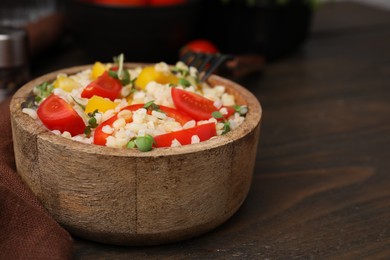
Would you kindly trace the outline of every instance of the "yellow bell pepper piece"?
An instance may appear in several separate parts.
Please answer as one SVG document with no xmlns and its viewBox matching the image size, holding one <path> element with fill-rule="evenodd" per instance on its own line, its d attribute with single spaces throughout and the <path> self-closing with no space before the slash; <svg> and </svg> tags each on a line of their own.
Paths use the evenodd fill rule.
<svg viewBox="0 0 390 260">
<path fill-rule="evenodd" d="M 91 72 L 92 79 L 96 79 L 103 74 L 106 70 L 106 66 L 100 62 L 95 62 L 92 68 L 92 74 Z"/>
<path fill-rule="evenodd" d="M 179 80 L 176 76 L 169 72 L 166 72 L 156 71 L 154 66 L 148 66 L 143 68 L 136 80 L 135 83 L 136 86 L 142 89 L 145 89 L 147 84 L 152 81 L 154 81 L 161 84 L 169 84 L 167 83 L 177 84 Z"/>
<path fill-rule="evenodd" d="M 81 87 L 81 85 L 76 81 L 64 75 L 59 75 L 56 80 L 54 84 L 54 88 L 60 88 L 67 92 L 71 92 L 74 89 Z"/>
<path fill-rule="evenodd" d="M 93 95 L 88 101 L 85 109 L 85 113 L 88 113 L 86 114 L 93 112 L 97 109 L 98 111 L 103 113 L 107 111 L 107 110 L 114 109 L 119 104 L 117 103 L 112 101 L 101 97 L 99 96 Z"/>
</svg>

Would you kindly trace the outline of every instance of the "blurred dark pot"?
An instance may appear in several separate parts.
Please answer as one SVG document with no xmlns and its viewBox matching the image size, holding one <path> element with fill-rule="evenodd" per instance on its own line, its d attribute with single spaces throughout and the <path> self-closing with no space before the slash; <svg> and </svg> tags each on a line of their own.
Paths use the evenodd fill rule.
<svg viewBox="0 0 390 260">
<path fill-rule="evenodd" d="M 238 1 L 227 4 L 222 4 L 220 0 L 209 1 L 207 17 L 204 21 L 203 28 L 208 28 L 207 33 L 201 36 L 212 40 L 219 47 L 222 52 L 236 54 L 255 53 L 264 55 L 270 60 L 279 58 L 297 49 L 307 38 L 311 22 L 312 14 L 312 8 L 305 1 L 297 0 L 282 5 L 272 4 L 265 4 L 252 7 L 247 6 L 244 1 Z"/>
<path fill-rule="evenodd" d="M 157 62 L 161 61 L 174 62 L 177 60 L 177 54 L 179 49 L 187 42 L 193 38 L 201 16 L 202 8 L 202 0 L 188 0 L 185 4 L 159 7 L 123 7 L 116 6 L 98 5 L 75 0 L 68 0 L 66 6 L 67 19 L 70 30 L 78 44 L 95 60 L 109 60 L 120 53 L 124 53 L 127 61 L 138 62 Z"/>
</svg>

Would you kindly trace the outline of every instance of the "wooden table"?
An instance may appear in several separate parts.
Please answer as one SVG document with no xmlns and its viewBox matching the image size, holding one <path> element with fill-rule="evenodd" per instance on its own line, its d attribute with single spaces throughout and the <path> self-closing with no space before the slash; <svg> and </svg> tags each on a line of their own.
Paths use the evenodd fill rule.
<svg viewBox="0 0 390 260">
<path fill-rule="evenodd" d="M 267 66 L 263 74 L 238 80 L 256 95 L 262 104 L 264 112 L 262 130 L 251 190 L 244 204 L 232 218 L 220 227 L 202 236 L 176 244 L 147 247 L 121 247 L 104 245 L 75 238 L 75 257 L 79 259 L 219 259 L 245 259 L 340 258 L 356 259 L 367 258 L 390 258 L 390 12 L 356 4 L 339 3 L 321 6 L 315 17 L 311 36 L 300 52 Z M 57 65 L 64 67 L 69 60 L 62 56 L 62 63 Z"/>
</svg>

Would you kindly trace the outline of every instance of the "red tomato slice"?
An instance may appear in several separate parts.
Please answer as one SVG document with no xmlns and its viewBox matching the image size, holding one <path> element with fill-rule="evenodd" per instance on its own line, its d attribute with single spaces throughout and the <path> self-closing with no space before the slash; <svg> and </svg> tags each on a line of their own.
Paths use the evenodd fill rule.
<svg viewBox="0 0 390 260">
<path fill-rule="evenodd" d="M 119 80 L 115 79 L 110 76 L 109 75 L 107 71 L 106 70 L 103 74 L 86 86 L 81 94 L 81 97 L 86 98 L 90 98 L 95 95 L 102 97 L 108 98 L 113 101 L 114 99 L 118 97 L 121 91 L 122 87 L 121 83 Z"/>
<path fill-rule="evenodd" d="M 177 109 L 189 115 L 198 121 L 201 120 L 207 120 L 212 117 L 212 113 L 219 110 L 214 106 L 214 102 L 206 98 L 195 93 L 172 87 L 171 91 L 172 99 Z M 234 109 L 229 107 L 225 107 L 228 113 L 223 117 L 227 118 L 234 113 Z"/>
<path fill-rule="evenodd" d="M 144 104 L 132 104 L 134 105 L 130 105 L 123 108 L 120 110 L 126 110 L 135 111 L 139 109 L 144 107 Z"/>
<path fill-rule="evenodd" d="M 102 131 L 103 127 L 107 125 L 112 126 L 114 122 L 119 118 L 117 117 L 119 116 L 115 115 L 100 124 L 95 130 L 94 137 L 94 144 L 98 145 L 102 145 L 102 146 L 106 145 L 106 140 L 108 136 L 110 136 L 111 135 L 104 132 Z"/>
<path fill-rule="evenodd" d="M 163 111 L 169 117 L 173 118 L 182 125 L 183 125 L 189 121 L 194 120 L 194 118 L 183 113 L 174 108 L 167 107 L 165 106 L 159 105 L 161 111 Z"/>
<path fill-rule="evenodd" d="M 58 130 L 61 132 L 67 131 L 73 136 L 80 134 L 84 132 L 86 126 L 83 120 L 77 112 L 73 108 L 71 105 L 61 98 L 53 94 L 52 94 L 44 100 L 40 105 L 37 110 L 38 116 L 42 122 L 48 129 L 53 130 Z"/>
<path fill-rule="evenodd" d="M 170 147 L 174 139 L 178 140 L 182 145 L 191 144 L 191 139 L 193 135 L 197 135 L 201 141 L 205 141 L 218 134 L 216 132 L 216 127 L 214 123 L 208 123 L 206 124 L 199 125 L 192 128 L 182 130 L 165 134 L 159 135 L 154 137 L 154 142 L 155 140 L 156 147 Z"/>
</svg>

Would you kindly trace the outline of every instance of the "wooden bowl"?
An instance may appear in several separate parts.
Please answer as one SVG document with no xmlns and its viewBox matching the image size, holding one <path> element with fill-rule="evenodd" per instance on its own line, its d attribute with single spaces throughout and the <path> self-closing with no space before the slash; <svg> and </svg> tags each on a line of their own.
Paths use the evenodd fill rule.
<svg viewBox="0 0 390 260">
<path fill-rule="evenodd" d="M 249 91 L 235 83 L 214 75 L 208 80 L 211 85 L 221 84 L 226 86 L 229 93 L 235 94 L 237 104 L 246 104 L 249 109 L 245 120 L 240 127 L 220 137 L 196 144 L 179 147 L 154 149 L 149 152 L 140 152 L 135 149 L 118 149 L 81 143 L 55 135 L 27 115 L 22 112 L 21 105 L 33 87 L 43 82 L 54 80 L 58 73 L 72 74 L 87 68 L 89 66 L 81 66 L 62 70 L 45 75 L 26 84 L 14 96 L 11 102 L 11 117 L 15 156 L 17 171 L 53 217 L 65 228 L 73 234 L 84 238 L 105 243 L 123 245 L 153 245 L 174 242 L 202 234 L 220 225 L 235 213 L 243 202 L 249 190 L 252 178 L 260 130 L 261 107 L 258 101 Z M 126 64 L 132 68 L 138 64 Z"/>
</svg>

